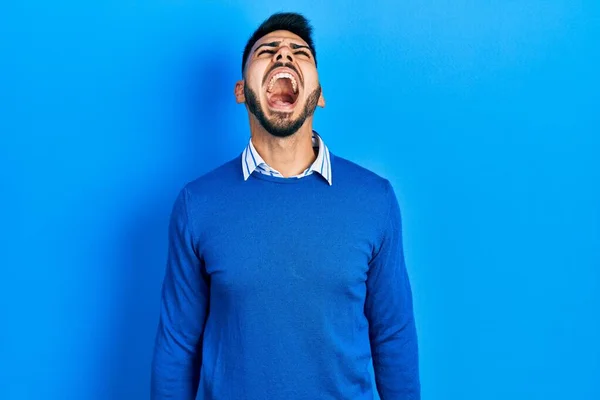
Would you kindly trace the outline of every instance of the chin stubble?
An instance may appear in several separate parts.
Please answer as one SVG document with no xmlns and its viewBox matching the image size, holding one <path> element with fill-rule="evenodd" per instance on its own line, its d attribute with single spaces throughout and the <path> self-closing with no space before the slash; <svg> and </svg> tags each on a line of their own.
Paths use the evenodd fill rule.
<svg viewBox="0 0 600 400">
<path fill-rule="evenodd" d="M 248 109 L 254 115 L 265 130 L 274 136 L 281 137 L 287 137 L 295 133 L 304 123 L 306 119 L 314 114 L 321 92 L 320 84 L 308 97 L 304 108 L 300 116 L 294 120 L 291 119 L 291 113 L 283 112 L 272 112 L 271 119 L 267 118 L 262 106 L 255 92 L 246 85 L 244 85 L 244 92 Z"/>
</svg>

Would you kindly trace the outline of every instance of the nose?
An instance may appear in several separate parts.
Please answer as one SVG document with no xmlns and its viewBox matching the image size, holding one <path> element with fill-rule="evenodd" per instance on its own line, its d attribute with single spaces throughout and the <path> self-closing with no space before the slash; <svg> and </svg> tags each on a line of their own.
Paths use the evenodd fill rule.
<svg viewBox="0 0 600 400">
<path fill-rule="evenodd" d="M 293 62 L 293 55 L 289 47 L 287 46 L 281 46 L 279 50 L 274 56 L 275 57 L 275 61 L 288 62 Z"/>
</svg>

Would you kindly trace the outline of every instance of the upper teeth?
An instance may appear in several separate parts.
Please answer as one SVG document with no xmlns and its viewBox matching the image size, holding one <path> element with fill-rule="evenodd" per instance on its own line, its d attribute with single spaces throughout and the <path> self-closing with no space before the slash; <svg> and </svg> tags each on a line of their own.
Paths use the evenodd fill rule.
<svg viewBox="0 0 600 400">
<path fill-rule="evenodd" d="M 276 74 L 271 78 L 268 88 L 268 91 L 272 91 L 274 85 L 277 80 L 282 78 L 286 78 L 290 79 L 292 83 L 293 91 L 295 94 L 297 91 L 297 83 L 293 75 L 289 73 L 285 72 L 281 72 Z"/>
</svg>

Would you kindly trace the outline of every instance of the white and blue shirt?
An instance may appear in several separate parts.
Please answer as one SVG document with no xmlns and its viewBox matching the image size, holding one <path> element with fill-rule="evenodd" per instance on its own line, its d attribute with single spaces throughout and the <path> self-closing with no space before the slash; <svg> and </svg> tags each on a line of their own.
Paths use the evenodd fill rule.
<svg viewBox="0 0 600 400">
<path fill-rule="evenodd" d="M 317 159 L 302 173 L 288 178 L 301 178 L 316 172 L 326 179 L 331 187 L 332 183 L 331 164 L 329 150 L 318 133 L 313 130 L 312 140 L 313 148 L 318 149 Z M 284 177 L 281 173 L 268 165 L 261 157 L 250 139 L 248 144 L 244 150 L 241 158 L 244 180 L 246 180 L 255 170 L 263 174 L 279 177 Z"/>
</svg>

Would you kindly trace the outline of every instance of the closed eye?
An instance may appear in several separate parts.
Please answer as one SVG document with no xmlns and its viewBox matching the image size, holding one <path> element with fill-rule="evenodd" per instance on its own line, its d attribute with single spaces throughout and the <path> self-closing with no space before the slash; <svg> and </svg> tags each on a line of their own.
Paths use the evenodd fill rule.
<svg viewBox="0 0 600 400">
<path fill-rule="evenodd" d="M 307 52 L 303 51 L 298 51 L 293 54 L 297 55 L 300 54 L 306 56 L 304 57 L 310 58 L 310 56 Z"/>
<path fill-rule="evenodd" d="M 265 53 L 271 54 L 275 54 L 275 51 L 273 50 L 262 50 L 257 56 L 257 57 L 260 56 Z"/>
<path fill-rule="evenodd" d="M 275 54 L 275 51 L 273 50 L 269 50 L 265 49 L 265 50 L 260 51 L 257 56 L 258 57 L 265 53 L 270 54 Z M 310 54 L 304 51 L 297 51 L 293 53 L 296 55 L 302 55 L 308 58 L 310 58 Z"/>
</svg>

